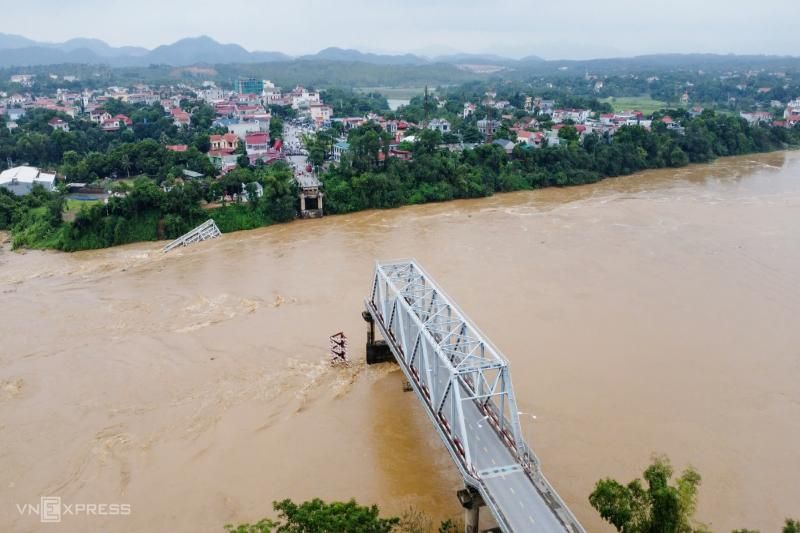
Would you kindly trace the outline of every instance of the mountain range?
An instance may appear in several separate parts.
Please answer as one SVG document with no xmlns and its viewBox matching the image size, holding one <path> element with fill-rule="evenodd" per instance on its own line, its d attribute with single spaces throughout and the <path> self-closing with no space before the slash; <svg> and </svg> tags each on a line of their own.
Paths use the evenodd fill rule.
<svg viewBox="0 0 800 533">
<path fill-rule="evenodd" d="M 539 57 L 531 56 L 519 61 L 494 55 L 466 54 L 461 53 L 431 57 L 412 54 L 380 54 L 366 53 L 356 50 L 331 47 L 314 54 L 293 57 L 277 51 L 249 51 L 237 44 L 222 44 L 207 36 L 187 38 L 149 50 L 145 48 L 132 46 L 114 47 L 99 39 L 77 38 L 61 43 L 38 42 L 22 36 L 0 33 L 0 67 L 17 66 L 28 66 L 69 63 L 94 64 L 105 64 L 117 67 L 159 65 L 182 66 L 201 64 L 224 64 L 281 62 L 313 60 L 366 63 L 380 65 L 421 65 L 437 63 L 472 63 L 508 66 L 520 62 L 542 61 Z"/>
</svg>

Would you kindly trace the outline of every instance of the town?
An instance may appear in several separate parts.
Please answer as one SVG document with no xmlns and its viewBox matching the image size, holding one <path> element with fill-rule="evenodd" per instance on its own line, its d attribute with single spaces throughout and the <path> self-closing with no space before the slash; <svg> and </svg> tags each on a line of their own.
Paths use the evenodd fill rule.
<svg viewBox="0 0 800 533">
<path fill-rule="evenodd" d="M 173 238 L 215 213 L 224 232 L 295 218 L 317 218 L 324 214 L 491 194 L 498 191 L 586 183 L 647 168 L 703 162 L 715 156 L 780 148 L 800 130 L 800 98 L 774 99 L 771 88 L 757 85 L 771 82 L 777 93 L 788 94 L 786 73 L 748 72 L 718 74 L 750 99 L 694 102 L 695 84 L 687 81 L 674 91 L 674 104 L 644 111 L 611 105 L 615 98 L 597 98 L 607 85 L 632 82 L 627 77 L 586 75 L 571 82 L 587 88 L 588 96 L 570 96 L 545 79 L 540 94 L 509 83 L 419 89 L 416 95 L 391 108 L 383 95 L 350 89 L 293 87 L 285 90 L 269 80 L 240 77 L 228 82 L 210 80 L 157 86 L 140 83 L 93 88 L 72 74 L 10 74 L 0 95 L 0 186 L 19 196 L 40 188 L 46 192 L 62 191 L 63 199 L 51 217 L 51 229 L 58 229 L 59 214 L 75 238 L 82 231 L 98 232 L 101 219 L 117 211 L 123 219 L 128 210 L 91 208 L 126 199 L 145 178 L 164 195 L 182 195 L 170 204 L 185 204 L 169 213 L 160 208 L 158 231 L 146 231 L 147 238 Z M 68 243 L 48 231 L 34 235 L 18 230 L 17 245 L 46 245 L 70 249 L 121 244 L 135 238 L 119 228 L 131 223 L 115 221 L 116 236 Z M 431 167 L 436 152 L 454 164 L 482 167 L 470 182 L 444 175 L 409 186 L 420 174 L 420 166 Z M 720 131 L 734 127 L 746 135 L 727 147 L 697 143 L 718 125 Z M 259 204 L 262 212 L 235 213 L 225 207 Z M 355 177 L 376 181 L 361 192 L 354 190 Z M 24 219 L 7 207 L 3 227 L 12 227 L 11 218 Z M 592 163 L 575 161 L 576 154 L 588 154 L 595 159 Z M 621 150 L 623 141 L 639 145 L 641 150 Z M 659 84 L 658 76 L 649 76 L 643 83 Z M 388 185 L 377 176 L 395 174 Z M 503 154 L 502 163 L 492 153 Z M 415 176 L 403 177 L 412 168 Z"/>
</svg>

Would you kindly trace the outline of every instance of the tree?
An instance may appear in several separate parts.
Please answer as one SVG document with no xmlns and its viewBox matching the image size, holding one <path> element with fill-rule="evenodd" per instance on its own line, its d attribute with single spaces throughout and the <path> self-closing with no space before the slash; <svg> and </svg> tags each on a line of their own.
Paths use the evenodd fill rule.
<svg viewBox="0 0 800 533">
<path fill-rule="evenodd" d="M 800 533 L 800 520 L 786 519 L 784 529 L 783 527 L 782 533 Z"/>
<path fill-rule="evenodd" d="M 355 533 L 390 533 L 400 520 L 398 517 L 380 518 L 378 507 L 374 505 L 369 507 L 358 505 L 355 500 L 328 503 L 316 498 L 298 505 L 287 499 L 280 502 L 273 502 L 273 507 L 278 513 L 278 521 L 274 522 L 265 518 L 255 524 L 242 524 L 238 526 L 226 525 L 225 529 L 230 533 L 268 533 L 272 531 L 287 533 L 332 533 L 345 531 Z"/>
<path fill-rule="evenodd" d="M 688 533 L 706 531 L 705 526 L 692 526 L 696 505 L 697 491 L 702 478 L 692 467 L 688 467 L 676 481 L 673 487 L 669 483 L 674 472 L 667 457 L 662 456 L 653 458 L 653 462 L 645 471 L 643 475 L 647 485 L 646 489 L 638 478 L 626 485 L 609 478 L 597 482 L 589 500 L 592 506 L 600 513 L 601 517 L 613 525 L 618 531 L 626 533 Z"/>
</svg>

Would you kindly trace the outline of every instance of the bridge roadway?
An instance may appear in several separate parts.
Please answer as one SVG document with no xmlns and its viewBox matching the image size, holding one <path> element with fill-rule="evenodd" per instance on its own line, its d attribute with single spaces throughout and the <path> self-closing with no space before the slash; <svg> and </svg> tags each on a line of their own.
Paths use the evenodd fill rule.
<svg viewBox="0 0 800 533">
<path fill-rule="evenodd" d="M 522 438 L 506 362 L 455 305 L 414 262 L 377 264 L 372 296 L 364 304 L 423 405 L 465 480 L 465 484 L 477 490 L 495 517 L 501 529 L 508 532 L 562 532 L 583 533 L 583 529 L 540 471 L 534 454 Z M 480 350 L 472 349 L 473 354 L 460 359 L 441 348 L 454 338 L 452 324 L 462 323 L 462 335 L 455 345 L 480 342 Z M 502 377 L 503 386 L 486 390 L 491 381 L 484 381 L 474 373 L 478 367 L 490 368 L 506 370 Z M 450 320 L 442 331 L 450 330 L 450 334 L 441 336 L 432 325 L 444 309 Z M 438 357 L 429 357 L 421 347 L 425 336 Z M 491 398 L 500 398 L 501 405 L 489 402 Z M 459 388 L 460 394 L 453 394 L 453 386 Z M 453 414 L 447 416 L 448 404 Z M 448 396 L 454 399 L 447 403 Z"/>
</svg>

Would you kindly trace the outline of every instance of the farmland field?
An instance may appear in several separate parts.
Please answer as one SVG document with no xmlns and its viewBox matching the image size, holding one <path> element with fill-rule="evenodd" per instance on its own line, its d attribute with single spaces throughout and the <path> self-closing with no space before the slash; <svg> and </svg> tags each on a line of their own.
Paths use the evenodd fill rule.
<svg viewBox="0 0 800 533">
<path fill-rule="evenodd" d="M 667 102 L 653 99 L 647 96 L 640 96 L 638 97 L 609 97 L 601 100 L 601 102 L 607 102 L 611 104 L 615 112 L 634 110 L 638 110 L 646 114 L 650 114 L 668 106 Z"/>
</svg>

